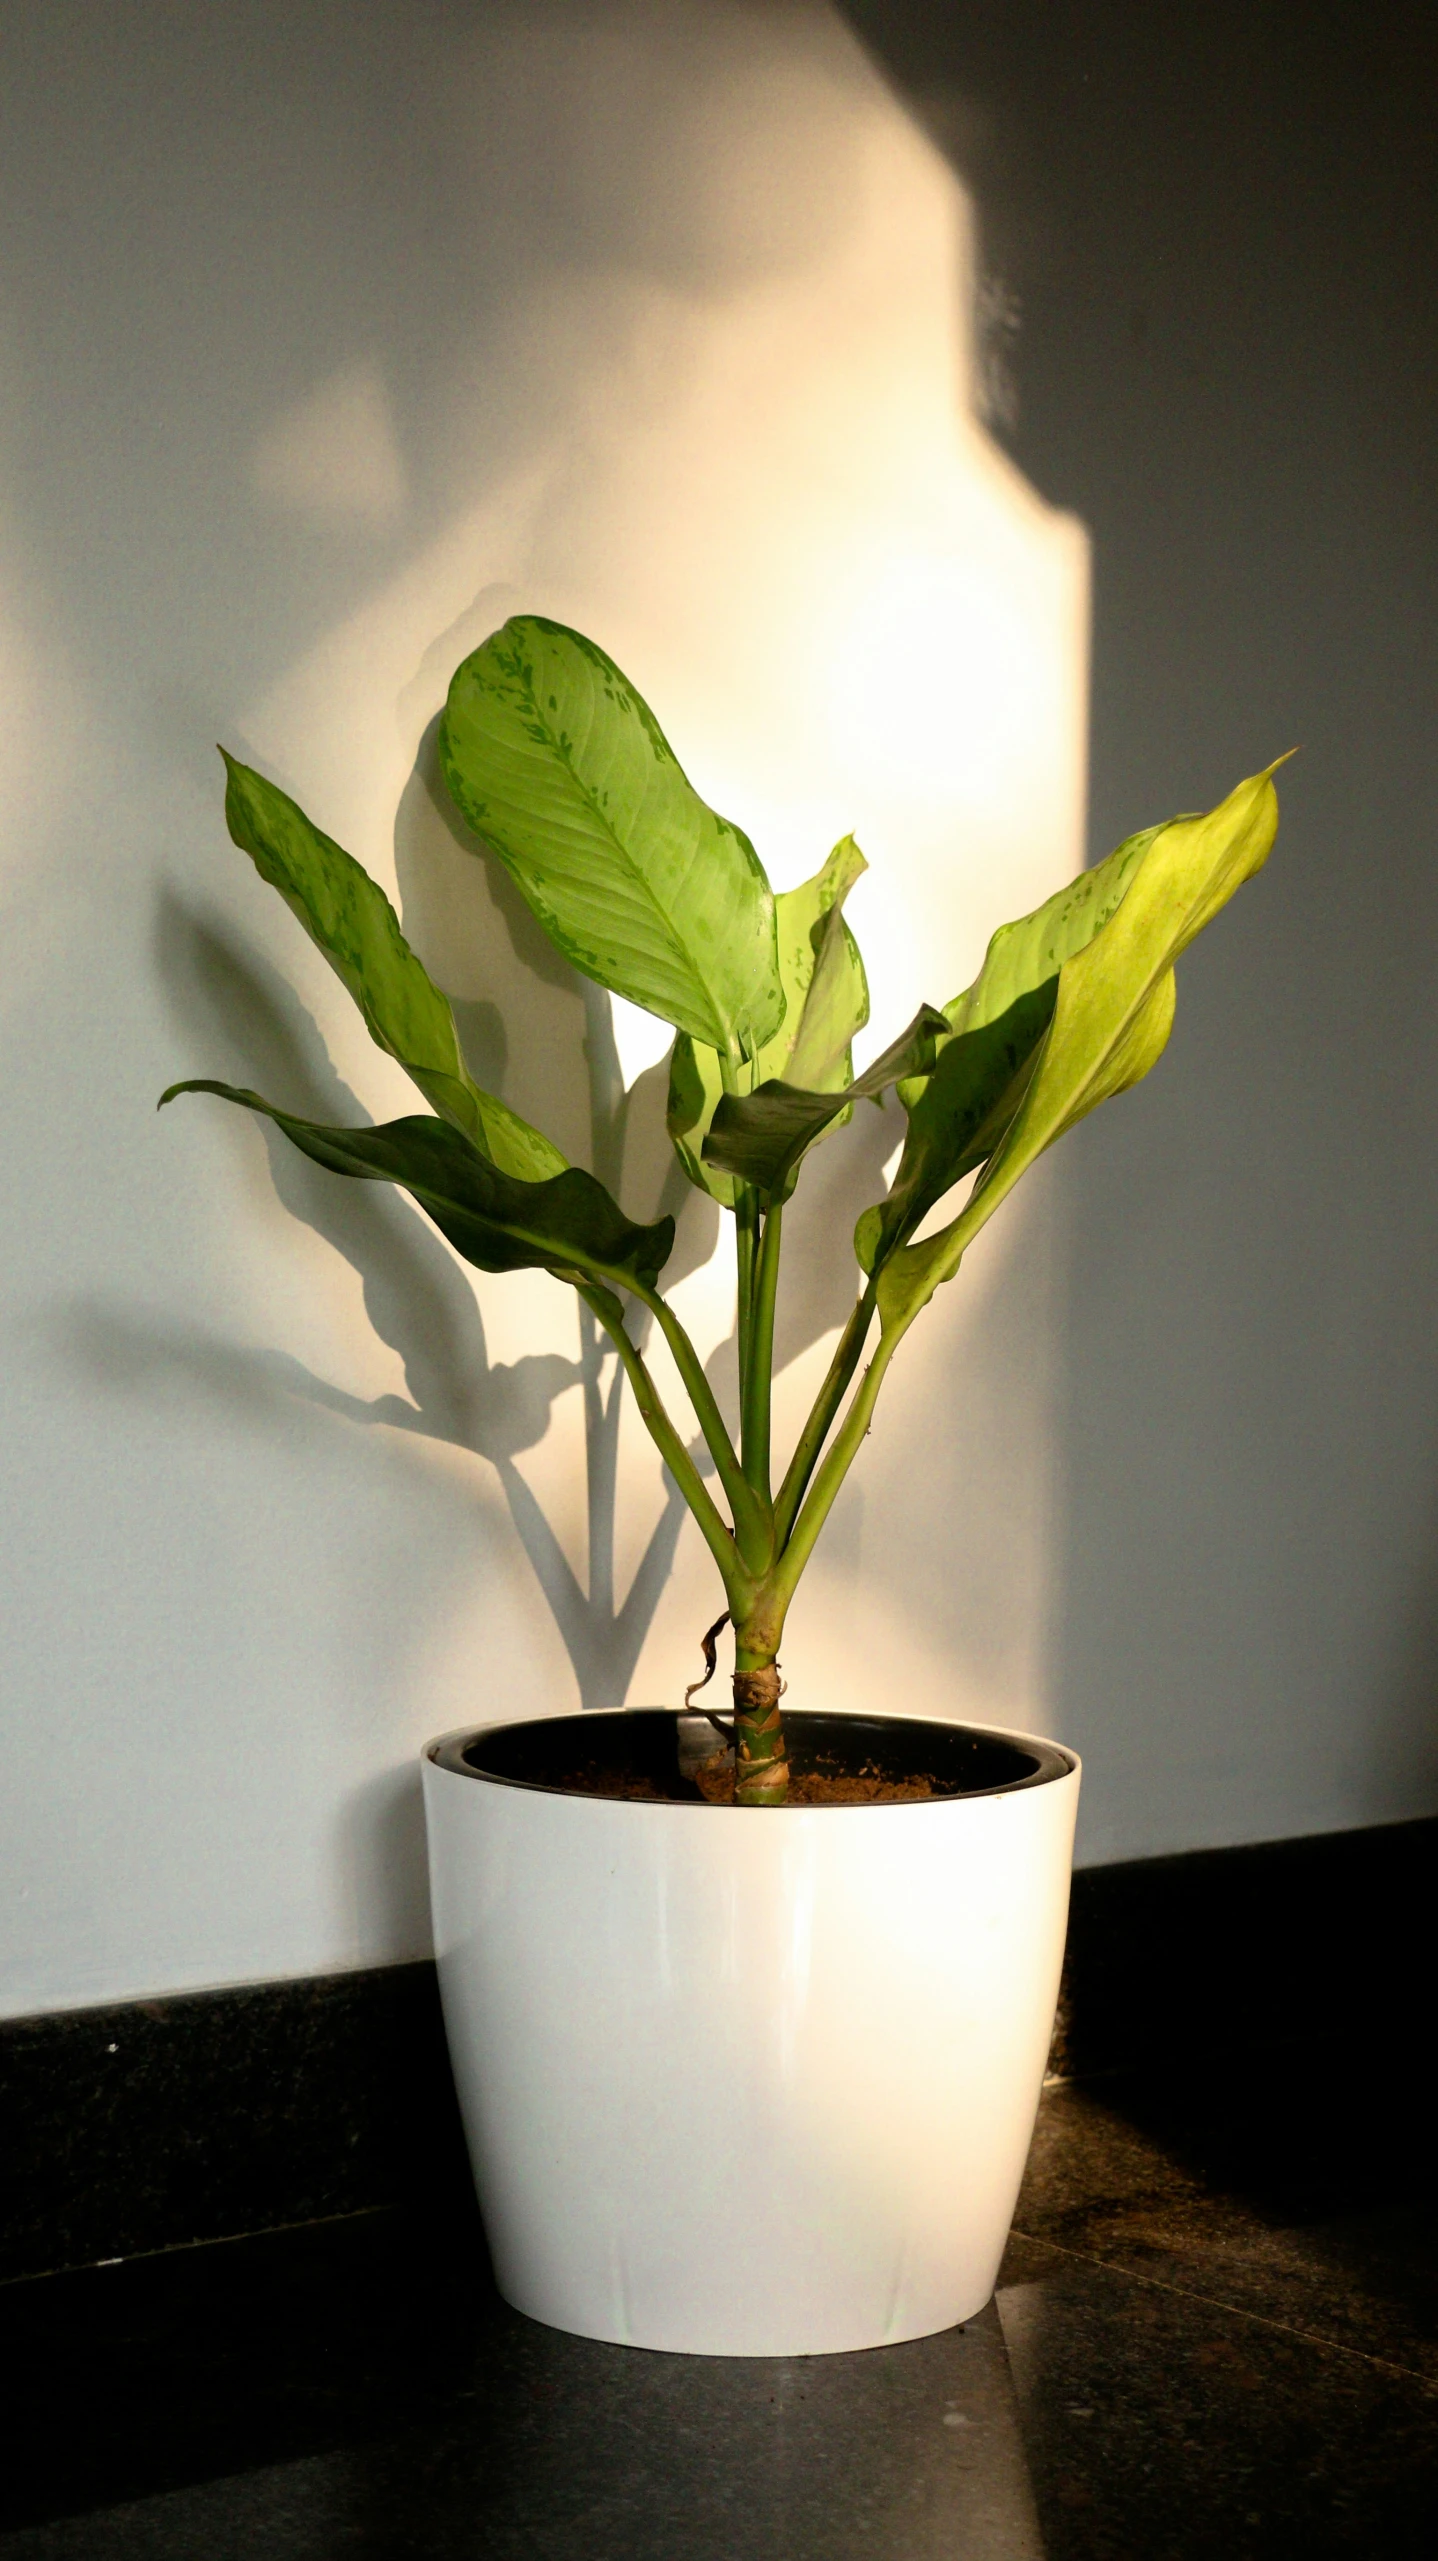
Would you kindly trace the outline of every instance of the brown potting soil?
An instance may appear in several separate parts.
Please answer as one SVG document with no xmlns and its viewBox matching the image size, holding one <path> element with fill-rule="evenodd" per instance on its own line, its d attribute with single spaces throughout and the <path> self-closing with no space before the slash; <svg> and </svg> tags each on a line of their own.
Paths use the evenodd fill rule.
<svg viewBox="0 0 1438 2561">
<path fill-rule="evenodd" d="M 890 1804 L 928 1801 L 938 1792 L 932 1778 L 924 1774 L 890 1778 L 869 1764 L 857 1772 L 829 1774 L 818 1771 L 793 1771 L 785 1802 L 790 1806 L 805 1807 L 870 1804 Z M 695 1784 L 708 1804 L 733 1804 L 735 1777 L 733 1767 L 717 1761 L 702 1767 L 695 1775 Z"/>
<path fill-rule="evenodd" d="M 948 1792 L 927 1774 L 888 1777 L 870 1763 L 857 1772 L 835 1774 L 818 1771 L 798 1771 L 791 1776 L 786 1803 L 794 1807 L 926 1802 Z M 672 1789 L 662 1786 L 649 1774 L 589 1767 L 564 1776 L 556 1783 L 565 1792 L 644 1802 L 692 1802 L 688 1789 L 677 1782 Z M 717 1758 L 694 1773 L 693 1786 L 708 1805 L 734 1804 L 734 1772 L 732 1764 Z"/>
</svg>

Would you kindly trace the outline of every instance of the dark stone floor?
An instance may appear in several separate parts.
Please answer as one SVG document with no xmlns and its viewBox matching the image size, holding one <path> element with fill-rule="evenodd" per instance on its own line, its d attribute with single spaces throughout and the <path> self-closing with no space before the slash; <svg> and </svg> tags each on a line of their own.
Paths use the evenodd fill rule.
<svg viewBox="0 0 1438 2561">
<path fill-rule="evenodd" d="M 1321 2056 L 1280 2048 L 1228 2066 L 1220 2086 L 1206 2072 L 1075 2084 L 1046 2094 L 998 2297 L 1033 2487 L 1050 2561 L 1133 2561 L 1133 2557 L 1438 2554 L 1438 2221 L 1432 2197 L 1431 2116 L 1414 2091 L 1398 2089 L 1384 2053 L 1329 2069 Z"/>
<path fill-rule="evenodd" d="M 2 2552 L 6 2561 L 163 2561 L 330 2561 L 332 2556 L 539 2561 L 1137 2561 L 1248 2555 L 1430 2555 L 1438 2551 L 1438 2294 L 1426 2111 L 1381 2076 L 1278 2050 L 1212 2073 L 1095 2081 L 1049 2091 L 996 2304 L 963 2331 L 868 2356 L 769 2363 L 691 2360 L 602 2347 L 538 2328 L 495 2301 L 474 2223 L 458 2229 L 447 2201 L 20 2283 L 0 2291 L 7 2371 Z"/>
</svg>

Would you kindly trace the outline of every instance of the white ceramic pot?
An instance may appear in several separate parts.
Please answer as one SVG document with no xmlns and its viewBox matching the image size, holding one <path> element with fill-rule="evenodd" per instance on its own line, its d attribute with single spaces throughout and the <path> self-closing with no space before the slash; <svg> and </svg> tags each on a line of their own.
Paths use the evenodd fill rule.
<svg viewBox="0 0 1438 2561">
<path fill-rule="evenodd" d="M 673 1760 L 674 1717 L 623 1710 L 442 1737 L 423 1756 L 436 1954 L 456 2082 L 499 2289 L 517 2309 L 555 2327 L 606 2341 L 702 2354 L 793 2355 L 890 2345 L 965 2321 L 992 2293 L 1029 2145 L 1055 2011 L 1065 1931 L 1080 1766 L 1074 1754 L 1031 1738 L 901 1720 L 863 1720 L 870 1733 L 921 1735 L 957 1754 L 980 1790 L 919 1803 L 751 1809 L 574 1794 L 502 1774 L 626 1746 L 643 1726 Z M 841 1722 L 790 1717 L 794 1729 Z"/>
</svg>

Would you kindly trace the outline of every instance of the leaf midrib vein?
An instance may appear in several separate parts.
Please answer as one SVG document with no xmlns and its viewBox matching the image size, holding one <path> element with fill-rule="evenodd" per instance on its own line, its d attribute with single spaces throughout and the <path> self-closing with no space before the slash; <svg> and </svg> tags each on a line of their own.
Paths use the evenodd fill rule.
<svg viewBox="0 0 1438 2561">
<path fill-rule="evenodd" d="M 725 1023 L 727 1014 L 705 970 L 695 961 L 674 922 L 573 763 L 573 752 L 552 732 L 547 716 L 540 707 L 527 668 L 523 677 L 535 715 L 555 756 L 564 764 L 578 794 L 613 847 L 639 890 L 641 905 L 647 905 L 657 915 L 672 950 L 676 948 L 702 986 L 715 1023 Z M 697 843 L 687 856 L 681 878 L 681 888 L 689 882 L 698 861 Z M 650 789 L 646 778 L 645 797 Z"/>
</svg>

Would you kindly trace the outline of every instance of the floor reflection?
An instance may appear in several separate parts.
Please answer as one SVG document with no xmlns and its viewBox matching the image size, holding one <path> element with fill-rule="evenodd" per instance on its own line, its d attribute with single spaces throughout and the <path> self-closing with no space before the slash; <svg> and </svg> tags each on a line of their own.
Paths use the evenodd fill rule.
<svg viewBox="0 0 1438 2561">
<path fill-rule="evenodd" d="M 496 2303 L 472 2232 L 458 2249 L 418 2222 L 390 2218 L 187 2254 L 14 2290 L 32 2382 L 27 2461 L 10 2485 L 18 2529 L 0 2538 L 7 2555 L 276 2555 L 485 2555 L 485 2561 L 751 2561 L 942 2560 L 1041 2561 L 1042 2552 L 1002 2336 L 992 2306 L 964 2330 L 872 2354 L 792 2360 L 693 2359 L 613 2348 L 544 2329 Z M 73 2422 L 79 2408 L 93 2415 L 78 2445 Z"/>
<path fill-rule="evenodd" d="M 1358 2070 L 1351 2041 L 1346 2059 L 1280 2046 L 1159 2074 L 1112 2074 L 1047 2093 L 997 2299 L 1049 2561 L 1200 2561 L 1200 2556 L 1429 2556 L 1438 2518 L 1438 2354 L 1434 2320 L 1435 2217 L 1399 2058 L 1375 2051 Z"/>
</svg>

